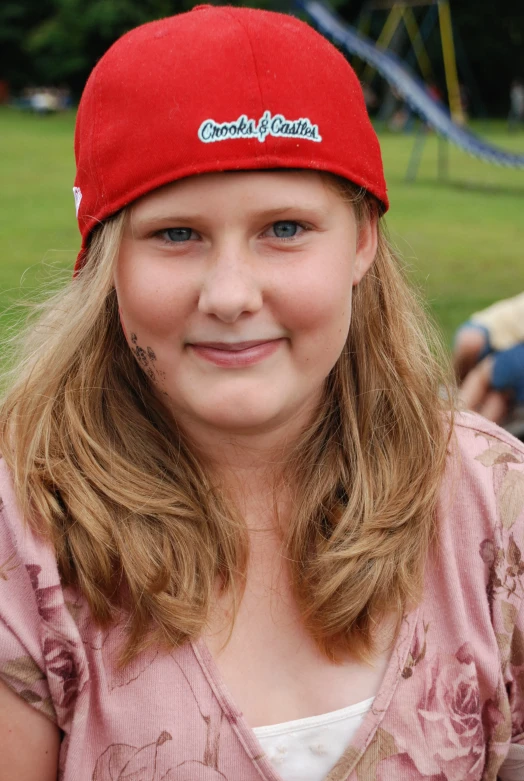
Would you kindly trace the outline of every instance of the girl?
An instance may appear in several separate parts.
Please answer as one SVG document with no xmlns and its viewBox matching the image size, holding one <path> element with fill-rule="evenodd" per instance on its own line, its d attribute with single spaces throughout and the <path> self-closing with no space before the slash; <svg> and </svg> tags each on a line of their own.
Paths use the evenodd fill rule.
<svg viewBox="0 0 524 781">
<path fill-rule="evenodd" d="M 85 89 L 77 118 L 75 199 L 83 243 L 74 278 L 31 326 L 1 412 L 0 663 L 1 780 L 134 781 L 344 781 L 489 781 L 521 778 L 524 749 L 524 559 L 524 448 L 510 436 L 474 415 L 455 415 L 438 391 L 445 379 L 429 343 L 423 315 L 404 282 L 381 225 L 388 203 L 378 142 L 366 114 L 359 83 L 344 58 L 310 27 L 288 16 L 246 9 L 201 6 L 186 14 L 142 26 L 121 38 L 98 63 Z"/>
</svg>

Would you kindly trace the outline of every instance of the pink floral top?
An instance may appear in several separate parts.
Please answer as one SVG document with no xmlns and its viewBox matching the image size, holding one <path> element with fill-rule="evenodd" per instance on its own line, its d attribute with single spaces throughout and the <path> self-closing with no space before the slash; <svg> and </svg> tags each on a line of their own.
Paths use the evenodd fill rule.
<svg viewBox="0 0 524 781">
<path fill-rule="evenodd" d="M 325 781 L 494 781 L 511 745 L 524 747 L 524 564 L 524 446 L 503 431 L 476 416 L 465 414 L 457 420 L 455 454 L 451 457 L 439 507 L 440 544 L 428 563 L 424 598 L 418 608 L 406 615 L 379 694 L 344 754 Z M 63 733 L 59 778 L 69 781 L 281 781 L 222 682 L 215 665 L 202 640 L 169 653 L 149 650 L 122 671 L 115 666 L 115 655 L 122 637 L 118 626 L 104 632 L 94 626 L 81 594 L 61 586 L 53 551 L 22 526 L 9 476 L 3 464 L 0 470 L 1 522 L 0 531 L 0 678 L 22 698 L 57 723 Z"/>
</svg>

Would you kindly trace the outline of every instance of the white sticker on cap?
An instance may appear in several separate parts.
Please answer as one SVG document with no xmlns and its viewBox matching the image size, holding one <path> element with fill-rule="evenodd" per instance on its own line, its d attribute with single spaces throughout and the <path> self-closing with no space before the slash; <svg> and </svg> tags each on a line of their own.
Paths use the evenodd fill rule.
<svg viewBox="0 0 524 781">
<path fill-rule="evenodd" d="M 303 118 L 292 120 L 288 120 L 281 114 L 272 115 L 270 111 L 265 111 L 258 121 L 249 118 L 244 113 L 236 121 L 219 123 L 212 119 L 203 121 L 198 131 L 198 137 L 204 144 L 233 139 L 257 138 L 262 144 L 268 136 L 280 137 L 297 138 L 318 142 L 322 141 L 319 131 L 318 126 L 312 123 L 309 118 Z"/>
<path fill-rule="evenodd" d="M 77 218 L 78 216 L 80 205 L 82 198 L 82 193 L 80 188 L 76 186 L 72 188 L 73 190 L 74 199 L 75 203 L 76 214 Z"/>
</svg>

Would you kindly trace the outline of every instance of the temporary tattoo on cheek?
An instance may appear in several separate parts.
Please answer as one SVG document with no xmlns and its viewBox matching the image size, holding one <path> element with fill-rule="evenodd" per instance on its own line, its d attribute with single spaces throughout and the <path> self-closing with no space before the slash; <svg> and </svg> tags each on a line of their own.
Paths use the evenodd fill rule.
<svg viewBox="0 0 524 781">
<path fill-rule="evenodd" d="M 158 369 L 156 365 L 156 355 L 152 348 L 148 345 L 145 350 L 138 343 L 138 339 L 136 333 L 131 333 L 132 352 L 148 377 L 153 381 L 158 381 L 162 382 L 166 377 L 166 373 L 163 371 Z"/>
</svg>

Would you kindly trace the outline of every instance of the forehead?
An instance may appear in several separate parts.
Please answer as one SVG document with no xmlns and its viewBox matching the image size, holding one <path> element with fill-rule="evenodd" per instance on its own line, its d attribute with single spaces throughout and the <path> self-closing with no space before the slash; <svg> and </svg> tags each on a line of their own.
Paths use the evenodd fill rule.
<svg viewBox="0 0 524 781">
<path fill-rule="evenodd" d="M 215 207 L 233 205 L 237 208 L 263 211 L 274 208 L 330 209 L 337 203 L 346 205 L 336 178 L 332 175 L 323 172 L 300 170 L 278 170 L 228 172 L 212 173 L 193 176 L 171 183 L 149 193 L 134 202 L 132 209 L 134 216 L 142 217 L 151 215 L 167 206 L 182 205 L 193 208 L 213 206 Z"/>
</svg>

